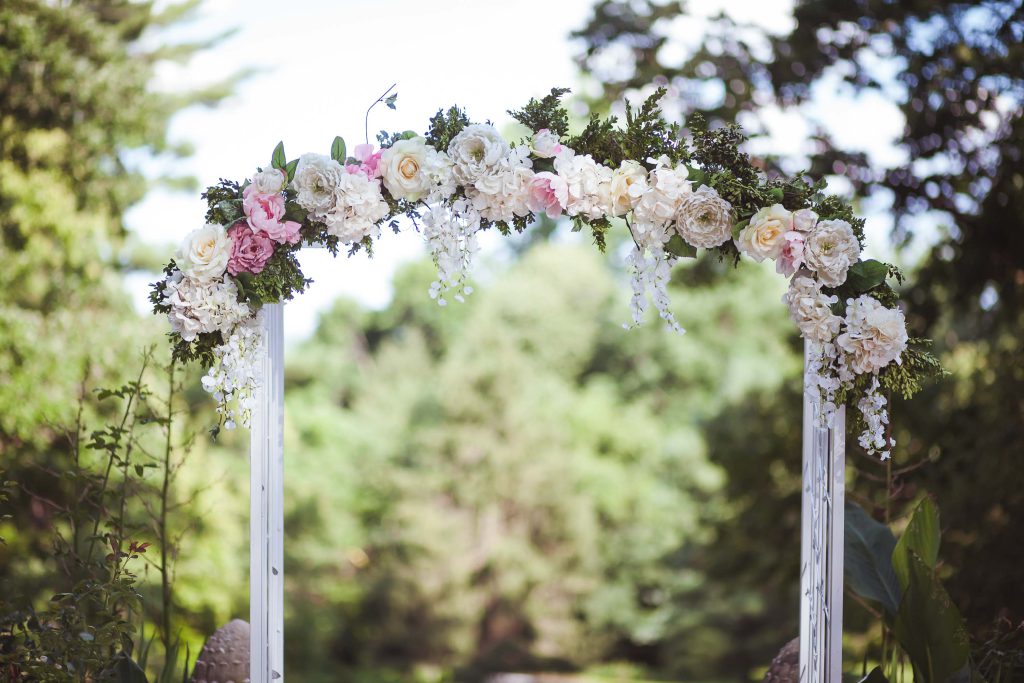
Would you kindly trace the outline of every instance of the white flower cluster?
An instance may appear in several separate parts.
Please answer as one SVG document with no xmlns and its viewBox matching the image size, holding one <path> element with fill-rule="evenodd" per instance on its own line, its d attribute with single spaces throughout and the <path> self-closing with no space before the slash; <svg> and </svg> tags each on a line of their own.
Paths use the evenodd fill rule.
<svg viewBox="0 0 1024 683">
<path fill-rule="evenodd" d="M 235 327 L 230 334 L 226 334 L 224 343 L 214 349 L 215 362 L 202 379 L 203 388 L 212 395 L 218 403 L 217 411 L 221 416 L 225 429 L 234 429 L 238 423 L 245 427 L 250 426 L 256 391 L 260 383 L 264 341 L 262 315 L 258 315 Z"/>
<path fill-rule="evenodd" d="M 423 217 L 423 233 L 438 271 L 438 279 L 430 285 L 429 296 L 444 307 L 447 303 L 446 295 L 450 294 L 456 301 L 463 302 L 464 297 L 472 293 L 472 287 L 466 283 L 473 256 L 478 249 L 476 235 L 480 226 L 481 215 L 468 200 L 460 199 L 449 204 L 437 203 L 430 205 Z"/>
<path fill-rule="evenodd" d="M 858 408 L 862 415 L 866 426 L 865 430 L 859 435 L 858 444 L 870 454 L 879 454 L 881 460 L 888 460 L 891 455 L 891 449 L 895 444 L 895 440 L 890 437 L 886 438 L 886 431 L 889 419 L 886 407 L 887 401 L 880 391 L 880 384 L 877 376 L 873 376 L 871 385 L 865 394 L 858 402 Z"/>
<path fill-rule="evenodd" d="M 230 278 L 199 280 L 188 277 L 181 271 L 176 271 L 166 279 L 163 302 L 171 308 L 168 319 L 174 332 L 178 333 L 184 341 L 194 341 L 198 334 L 227 331 L 250 316 L 251 312 L 246 302 L 239 302 L 237 288 Z"/>
<path fill-rule="evenodd" d="M 605 216 L 609 211 L 612 170 L 598 163 L 589 155 L 578 155 L 567 147 L 563 147 L 562 152 L 554 157 L 554 171 L 566 182 L 568 189 L 566 212 L 569 216 L 582 216 L 589 220 L 595 220 Z"/>
<path fill-rule="evenodd" d="M 530 212 L 528 204 L 529 184 L 533 176 L 532 163 L 529 157 L 529 149 L 523 146 L 510 149 L 488 172 L 479 176 L 473 184 L 466 187 L 466 194 L 481 217 L 485 220 L 511 222 L 517 217 L 527 216 Z"/>
<path fill-rule="evenodd" d="M 831 307 L 838 302 L 838 297 L 825 295 L 821 290 L 821 284 L 809 276 L 798 275 L 792 279 L 789 289 L 783 296 L 783 301 L 789 308 L 791 318 L 800 330 L 802 336 L 809 340 L 824 343 L 830 342 L 838 335 L 842 319 L 833 314 Z"/>
<path fill-rule="evenodd" d="M 337 236 L 343 244 L 353 244 L 368 236 L 375 237 L 379 235 L 378 223 L 388 216 L 389 208 L 381 193 L 380 181 L 360 172 L 351 172 L 329 157 L 317 154 L 307 154 L 300 157 L 292 184 L 297 193 L 296 201 L 316 220 L 323 222 L 331 235 Z"/>
</svg>

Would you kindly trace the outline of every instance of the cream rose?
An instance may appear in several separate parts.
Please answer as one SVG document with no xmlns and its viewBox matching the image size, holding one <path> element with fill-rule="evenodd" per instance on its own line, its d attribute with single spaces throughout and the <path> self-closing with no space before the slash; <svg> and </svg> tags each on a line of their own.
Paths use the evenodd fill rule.
<svg viewBox="0 0 1024 683">
<path fill-rule="evenodd" d="M 836 338 L 836 344 L 850 356 L 850 365 L 856 373 L 876 373 L 888 364 L 894 361 L 899 364 L 908 342 L 904 314 L 899 308 L 887 308 L 874 298 L 867 295 L 862 295 L 856 299 L 847 300 L 846 330 Z"/>
<path fill-rule="evenodd" d="M 541 158 L 552 158 L 562 151 L 563 147 L 560 143 L 558 135 L 546 128 L 538 131 L 533 135 L 531 142 L 531 150 L 536 157 Z"/>
<path fill-rule="evenodd" d="M 804 245 L 804 259 L 806 266 L 815 271 L 820 281 L 829 287 L 837 287 L 845 282 L 849 267 L 857 261 L 860 255 L 860 246 L 850 224 L 842 220 L 825 220 L 819 222 L 814 230 L 806 237 Z"/>
<path fill-rule="evenodd" d="M 793 223 L 793 215 L 780 204 L 776 204 L 761 209 L 752 217 L 735 241 L 737 248 L 758 262 L 762 262 L 765 258 L 776 259 L 781 250 L 784 242 L 783 236 L 791 227 Z"/>
<path fill-rule="evenodd" d="M 457 181 L 464 186 L 470 186 L 480 178 L 494 173 L 503 159 L 509 154 L 510 146 L 493 126 L 485 124 L 474 124 L 466 127 L 453 138 L 448 148 L 448 153 L 453 163 L 453 173 Z"/>
<path fill-rule="evenodd" d="M 617 169 L 612 170 L 610 181 L 604 187 L 606 194 L 604 204 L 608 213 L 615 216 L 623 216 L 634 208 L 647 187 L 647 170 L 638 162 L 631 160 L 624 160 Z"/>
<path fill-rule="evenodd" d="M 732 206 L 718 194 L 716 190 L 706 185 L 702 185 L 695 191 L 682 196 L 676 218 L 675 227 L 681 237 L 693 247 L 710 248 L 720 246 L 730 239 L 734 218 Z"/>
<path fill-rule="evenodd" d="M 189 234 L 180 246 L 176 259 L 177 266 L 188 278 L 201 282 L 207 282 L 221 277 L 226 270 L 232 248 L 232 244 L 223 225 L 207 224 L 202 228 L 198 229 Z"/>
<path fill-rule="evenodd" d="M 436 151 L 426 144 L 425 138 L 417 137 L 412 139 L 400 140 L 381 152 L 379 168 L 384 185 L 390 194 L 395 198 L 416 201 L 429 194 L 432 183 L 429 171 L 432 164 L 432 157 L 436 156 Z"/>
</svg>

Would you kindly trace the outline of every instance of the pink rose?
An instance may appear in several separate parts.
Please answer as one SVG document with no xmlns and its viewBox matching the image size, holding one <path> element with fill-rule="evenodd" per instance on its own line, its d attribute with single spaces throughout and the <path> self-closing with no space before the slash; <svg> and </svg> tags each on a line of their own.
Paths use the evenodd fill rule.
<svg viewBox="0 0 1024 683">
<path fill-rule="evenodd" d="M 281 221 L 285 213 L 285 197 L 281 194 L 262 194 L 257 191 L 255 184 L 250 184 L 243 192 L 243 211 L 248 219 L 248 223 L 253 233 L 264 233 L 276 242 L 294 244 L 300 240 L 299 232 L 301 224 L 294 221 Z"/>
<path fill-rule="evenodd" d="M 274 241 L 264 233 L 255 233 L 248 225 L 239 222 L 227 232 L 232 244 L 231 251 L 226 270 L 234 277 L 243 272 L 257 274 L 261 272 L 267 262 L 274 252 Z"/>
<path fill-rule="evenodd" d="M 360 144 L 355 147 L 354 152 L 354 158 L 361 163 L 357 164 L 352 164 L 346 165 L 346 170 L 350 173 L 363 172 L 368 178 L 373 179 L 381 176 L 381 172 L 379 168 L 379 163 L 383 150 L 373 151 L 373 145 L 369 144 Z"/>
<path fill-rule="evenodd" d="M 561 214 L 568 202 L 568 186 L 565 180 L 558 175 L 548 172 L 541 172 L 534 175 L 528 186 L 527 204 L 530 210 L 536 213 L 543 211 L 550 218 L 555 219 Z"/>
<path fill-rule="evenodd" d="M 787 277 L 792 276 L 800 267 L 804 260 L 804 236 L 801 232 L 793 230 L 783 234 L 782 239 L 783 241 L 780 252 L 776 261 L 776 268 L 777 272 Z"/>
</svg>

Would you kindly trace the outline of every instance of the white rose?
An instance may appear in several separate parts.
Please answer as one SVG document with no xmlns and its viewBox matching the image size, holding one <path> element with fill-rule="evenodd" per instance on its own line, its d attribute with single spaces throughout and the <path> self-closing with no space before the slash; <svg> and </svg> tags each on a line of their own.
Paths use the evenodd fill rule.
<svg viewBox="0 0 1024 683">
<path fill-rule="evenodd" d="M 901 363 L 902 352 L 906 350 L 908 339 L 903 311 L 898 308 L 887 308 L 874 298 L 867 295 L 862 295 L 856 299 L 847 300 L 846 322 L 846 331 L 838 336 L 835 343 L 850 356 L 850 365 L 854 371 L 860 374 L 877 372 L 891 362 Z"/>
<path fill-rule="evenodd" d="M 300 158 L 292 184 L 297 193 L 296 200 L 301 206 L 311 212 L 314 218 L 321 220 L 334 208 L 336 200 L 336 192 L 344 177 L 350 174 L 336 161 L 327 156 L 315 154 L 305 154 Z"/>
<path fill-rule="evenodd" d="M 610 180 L 605 187 L 604 205 L 609 214 L 615 216 L 623 216 L 634 208 L 647 187 L 647 170 L 639 162 L 631 160 L 624 160 L 617 169 L 612 170 Z"/>
<path fill-rule="evenodd" d="M 205 282 L 221 277 L 226 270 L 232 247 L 232 243 L 223 226 L 214 224 L 206 224 L 203 228 L 197 229 L 188 235 L 179 248 L 176 260 L 179 269 L 188 277 L 196 281 Z"/>
<path fill-rule="evenodd" d="M 735 241 L 737 248 L 758 262 L 762 262 L 766 258 L 776 259 L 784 243 L 783 235 L 790 230 L 793 223 L 793 215 L 780 204 L 776 204 L 761 209 L 752 217 Z"/>
<path fill-rule="evenodd" d="M 286 175 L 285 171 L 281 169 L 269 168 L 254 175 L 251 183 L 255 188 L 255 192 L 259 194 L 277 194 L 281 192 L 286 182 Z"/>
<path fill-rule="evenodd" d="M 429 173 L 436 151 L 426 144 L 426 140 L 420 136 L 415 138 L 397 141 L 390 147 L 382 151 L 379 166 L 384 184 L 390 194 L 397 199 L 416 201 L 427 195 L 433 184 Z"/>
<path fill-rule="evenodd" d="M 792 229 L 798 231 L 806 233 L 811 231 L 815 228 L 818 218 L 818 214 L 809 209 L 801 209 L 792 213 Z"/>
<path fill-rule="evenodd" d="M 837 287 L 845 282 L 849 267 L 857 261 L 860 255 L 860 246 L 850 224 L 842 220 L 825 220 L 818 223 L 814 231 L 807 236 L 804 245 L 804 258 L 806 266 L 815 271 L 820 281 L 829 287 Z"/>
<path fill-rule="evenodd" d="M 820 284 L 812 278 L 799 275 L 791 281 L 790 286 L 783 298 L 783 302 L 788 305 L 791 318 L 800 330 L 802 336 L 807 339 L 824 343 L 831 342 L 839 332 L 842 319 L 832 313 L 831 306 L 839 301 L 837 297 L 824 295 L 820 289 Z"/>
<path fill-rule="evenodd" d="M 494 172 L 510 150 L 509 145 L 493 126 L 485 124 L 474 124 L 466 127 L 452 139 L 447 152 L 453 163 L 453 173 L 457 181 L 464 186 L 470 186 L 480 178 L 489 175 Z"/>
<path fill-rule="evenodd" d="M 710 248 L 720 246 L 731 238 L 734 216 L 731 204 L 721 197 L 716 190 L 706 185 L 702 185 L 695 191 L 684 195 L 681 199 L 676 218 L 676 229 L 682 238 L 693 247 Z"/>
<path fill-rule="evenodd" d="M 531 150 L 536 157 L 540 158 L 551 158 L 561 152 L 563 148 L 559 140 L 559 136 L 546 128 L 538 131 L 533 135 L 531 143 Z"/>
</svg>

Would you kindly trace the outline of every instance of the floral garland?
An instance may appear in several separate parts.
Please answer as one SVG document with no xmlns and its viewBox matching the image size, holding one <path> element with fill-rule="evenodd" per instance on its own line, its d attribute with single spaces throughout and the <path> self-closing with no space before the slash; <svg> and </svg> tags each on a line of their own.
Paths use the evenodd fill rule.
<svg viewBox="0 0 1024 683">
<path fill-rule="evenodd" d="M 791 283 L 783 300 L 810 349 L 806 388 L 817 399 L 823 424 L 830 423 L 837 406 L 847 402 L 859 408 L 860 445 L 886 459 L 894 442 L 888 432 L 888 396 L 896 392 L 908 397 L 919 390 L 923 379 L 940 371 L 936 360 L 920 348 L 926 341 L 910 339 L 889 278 L 902 279 L 895 266 L 861 258 L 864 226 L 844 200 L 823 194 L 823 182 L 766 177 L 740 149 L 745 138 L 734 125 L 710 130 L 699 113 L 689 120 L 689 140 L 660 114 L 661 89 L 636 109 L 626 106 L 625 122 L 594 116 L 579 135 L 570 136 L 562 89 L 509 114 L 534 133 L 512 145 L 489 123 L 472 123 L 458 107 L 437 112 L 425 134 L 381 132 L 377 145 L 359 144 L 349 156 L 343 139 L 335 138 L 330 155 L 306 154 L 289 162 L 280 143 L 272 155 L 271 166 L 241 184 L 225 180 L 206 190 L 207 224 L 188 235 L 150 294 L 155 312 L 168 316 L 175 359 L 200 361 L 208 370 L 202 385 L 215 396 L 224 426 L 248 425 L 262 340 L 258 318 L 262 304 L 289 300 L 309 286 L 294 255 L 303 243 L 323 244 L 336 256 L 340 248 L 371 251 L 384 226 L 400 231 L 399 216 L 407 216 L 425 239 L 439 272 L 428 293 L 442 306 L 472 293 L 467 281 L 479 231 L 522 232 L 537 215 L 571 218 L 575 231 L 588 228 L 603 251 L 608 230 L 621 223 L 634 242 L 628 258 L 632 288 L 630 328 L 640 323 L 650 302 L 670 328 L 683 332 L 670 311 L 667 289 L 673 263 L 705 249 L 738 263 L 742 254 L 760 263 L 769 258 Z"/>
</svg>

